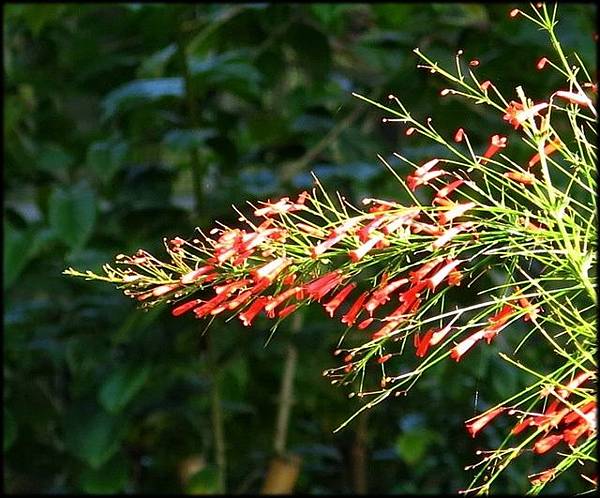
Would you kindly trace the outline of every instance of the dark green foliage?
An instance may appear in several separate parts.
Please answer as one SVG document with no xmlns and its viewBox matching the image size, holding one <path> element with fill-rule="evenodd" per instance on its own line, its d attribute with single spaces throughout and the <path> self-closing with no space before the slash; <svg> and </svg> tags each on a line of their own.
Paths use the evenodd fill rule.
<svg viewBox="0 0 600 498">
<path fill-rule="evenodd" d="M 451 134 L 459 126 L 469 127 L 474 144 L 483 148 L 490 134 L 511 132 L 496 116 L 475 114 L 473 105 L 439 97 L 440 80 L 415 68 L 417 45 L 448 68 L 457 49 L 481 60 L 480 80 L 492 79 L 507 96 L 520 83 L 534 99 L 553 91 L 556 80 L 540 78 L 533 66 L 548 49 L 530 24 L 508 19 L 508 7 L 473 4 L 189 4 L 7 5 L 4 9 L 4 186 L 4 452 L 5 490 L 16 493 L 214 492 L 217 488 L 210 410 L 211 385 L 220 384 L 228 462 L 227 489 L 232 492 L 258 492 L 272 451 L 278 391 L 290 323 L 285 322 L 265 349 L 270 323 L 258 320 L 250 331 L 235 321 L 214 320 L 209 330 L 216 368 L 207 367 L 205 324 L 186 317 L 174 319 L 166 308 L 143 313 L 111 287 L 69 279 L 60 273 L 68 265 L 97 270 L 119 252 L 130 253 L 141 247 L 159 252 L 163 237 L 193 237 L 195 226 L 210 228 L 215 220 L 236 224 L 232 203 L 247 211 L 246 202 L 288 195 L 309 187 L 314 170 L 327 188 L 339 190 L 356 203 L 362 196 L 403 199 L 398 186 L 376 157 L 397 151 L 414 160 L 430 159 L 436 150 L 419 139 L 406 137 L 399 125 L 382 125 L 380 112 L 351 97 L 353 91 L 379 99 L 396 92 L 420 119 L 433 115 L 439 129 Z M 446 363 L 404 398 L 391 400 L 369 413 L 367 421 L 368 484 L 370 493 L 454 493 L 470 480 L 462 467 L 475 461 L 475 447 L 492 446 L 502 433 L 484 433 L 473 443 L 462 422 L 473 415 L 475 394 L 480 412 L 524 382 L 495 357 L 481 351 L 465 361 L 462 369 Z M 291 336 L 300 354 L 287 447 L 304 458 L 297 492 L 354 492 L 351 458 L 355 424 L 340 433 L 332 433 L 361 403 L 325 381 L 320 372 L 337 364 L 331 353 L 343 328 L 317 307 L 306 311 L 301 332 Z M 563 42 L 592 63 L 596 56 L 587 49 L 594 27 L 592 6 L 574 5 L 561 7 Z M 518 469 L 504 487 L 507 492 L 521 492 L 527 469 Z M 189 459 L 205 462 L 186 484 L 179 477 Z"/>
</svg>

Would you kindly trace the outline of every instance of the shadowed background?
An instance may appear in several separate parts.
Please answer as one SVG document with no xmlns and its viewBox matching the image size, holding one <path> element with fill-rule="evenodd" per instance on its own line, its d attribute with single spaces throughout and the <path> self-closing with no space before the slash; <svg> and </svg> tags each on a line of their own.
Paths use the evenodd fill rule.
<svg viewBox="0 0 600 498">
<path fill-rule="evenodd" d="M 301 322 L 285 321 L 265 348 L 271 324 L 265 319 L 246 329 L 236 320 L 216 319 L 204 336 L 205 323 L 186 316 L 174 320 L 166 308 L 143 312 L 110 285 L 73 280 L 60 274 L 68 266 L 97 271 L 119 253 L 134 253 L 140 246 L 162 256 L 162 237 L 194 237 L 194 227 L 210 228 L 216 219 L 231 226 L 237 223 L 231 203 L 249 213 L 246 202 L 291 195 L 312 186 L 311 170 L 329 191 L 339 190 L 354 204 L 364 196 L 404 200 L 402 189 L 375 156 L 381 153 L 403 175 L 409 171 L 391 156 L 396 151 L 416 162 L 432 158 L 441 151 L 419 137 L 406 137 L 402 125 L 381 122 L 382 112 L 351 96 L 352 91 L 386 103 L 389 92 L 398 96 L 419 120 L 432 115 L 437 130 L 450 136 L 460 126 L 468 130 L 475 147 L 483 148 L 491 134 L 509 129 L 499 116 L 452 97 L 439 98 L 444 81 L 416 67 L 415 46 L 446 67 L 452 67 L 456 51 L 463 48 L 465 59 L 478 58 L 478 80 L 491 79 L 510 101 L 518 84 L 535 100 L 555 90 L 560 80 L 552 71 L 536 72 L 534 63 L 550 51 L 544 35 L 526 21 L 507 17 L 512 5 L 448 4 L 252 4 L 4 5 L 4 460 L 5 490 L 14 493 L 148 493 L 257 493 L 263 485 L 274 450 L 280 385 L 290 346 L 298 357 L 289 393 L 291 412 L 282 447 L 301 461 L 295 491 L 305 493 L 445 493 L 464 488 L 472 476 L 463 466 L 477 462 L 476 449 L 496 447 L 508 427 L 500 421 L 472 441 L 464 429 L 464 421 L 527 385 L 521 373 L 495 357 L 502 343 L 476 351 L 459 364 L 441 362 L 407 396 L 386 401 L 336 434 L 332 432 L 362 404 L 347 397 L 351 387 L 333 387 L 321 373 L 339 362 L 332 354 L 343 328 L 316 305 L 304 311 Z M 561 5 L 558 32 L 568 55 L 575 49 L 588 64 L 595 64 L 594 11 L 591 5 Z M 524 457 L 500 480 L 503 491 L 517 494 L 526 488 L 526 475 L 540 468 Z M 493 273 L 463 293 L 465 302 L 478 300 L 477 292 L 495 282 Z M 579 483 L 566 480 L 546 488 L 554 492 L 575 491 Z M 531 350 L 529 359 L 543 366 L 548 359 Z"/>
</svg>

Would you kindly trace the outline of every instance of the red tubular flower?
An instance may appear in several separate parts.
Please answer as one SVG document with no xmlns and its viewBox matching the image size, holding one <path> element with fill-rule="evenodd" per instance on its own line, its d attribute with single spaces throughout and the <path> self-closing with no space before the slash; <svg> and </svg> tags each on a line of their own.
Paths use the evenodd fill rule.
<svg viewBox="0 0 600 498">
<path fill-rule="evenodd" d="M 511 101 L 509 105 L 506 109 L 502 120 L 508 121 L 514 128 L 514 129 L 518 129 L 521 124 L 521 120 L 517 119 L 517 114 L 523 110 L 524 106 L 519 102 Z"/>
<path fill-rule="evenodd" d="M 382 227 L 381 231 L 385 234 L 389 234 L 394 232 L 401 226 L 409 224 L 413 222 L 413 220 L 418 218 L 420 214 L 420 209 L 417 207 L 411 207 L 402 213 L 398 215 L 392 219 L 388 217 L 391 221 L 389 223 Z"/>
<path fill-rule="evenodd" d="M 534 307 L 527 298 L 523 297 L 520 297 L 522 298 L 519 298 L 519 303 L 521 307 L 528 310 L 524 317 L 524 321 L 527 321 L 532 320 L 536 318 L 538 314 L 538 311 L 537 311 L 539 307 Z"/>
<path fill-rule="evenodd" d="M 297 309 L 298 305 L 297 303 L 288 306 L 284 308 L 278 312 L 278 316 L 279 318 L 283 318 L 287 316 Z"/>
<path fill-rule="evenodd" d="M 438 236 L 444 233 L 444 229 L 441 227 L 424 223 L 418 222 L 412 222 L 410 226 L 412 233 L 418 233 L 423 232 L 429 235 Z"/>
<path fill-rule="evenodd" d="M 567 91 L 557 91 L 552 95 L 564 99 L 574 104 L 584 107 L 588 107 L 592 108 L 593 106 L 592 102 L 586 95 L 582 93 L 578 93 Z"/>
<path fill-rule="evenodd" d="M 456 260 L 454 261 L 447 261 L 446 265 L 436 271 L 436 273 L 427 279 L 427 284 L 429 288 L 433 291 L 449 274 L 453 270 L 463 261 L 461 260 Z"/>
<path fill-rule="evenodd" d="M 319 301 L 329 292 L 342 281 L 341 271 L 335 270 L 320 277 L 305 285 L 303 289 L 308 296 Z"/>
<path fill-rule="evenodd" d="M 360 222 L 359 217 L 355 217 L 347 220 L 340 225 L 333 229 L 329 237 L 333 238 L 339 235 L 347 233 L 351 229 Z"/>
<path fill-rule="evenodd" d="M 208 301 L 193 310 L 197 318 L 201 318 L 208 314 L 220 305 L 224 301 L 228 298 L 228 293 L 222 293 L 217 295 Z"/>
<path fill-rule="evenodd" d="M 233 260 L 231 264 L 234 266 L 237 266 L 242 264 L 254 253 L 254 249 L 250 249 L 252 250 L 248 250 L 241 253 Z"/>
<path fill-rule="evenodd" d="M 451 329 L 451 325 L 447 325 L 447 326 L 439 330 L 435 331 L 432 335 L 430 342 L 430 346 L 433 346 L 439 343 L 448 333 Z"/>
<path fill-rule="evenodd" d="M 499 334 L 499 332 L 505 328 L 507 324 L 503 320 L 488 326 L 481 330 L 483 336 L 489 345 L 493 339 Z"/>
<path fill-rule="evenodd" d="M 385 320 L 394 320 L 410 314 L 416 310 L 420 304 L 421 300 L 419 298 L 420 292 L 426 285 L 426 281 L 419 281 L 411 289 L 401 294 L 400 299 L 403 303 L 390 314 Z"/>
<path fill-rule="evenodd" d="M 276 296 L 270 296 L 267 304 L 265 305 L 264 310 L 269 313 L 270 313 L 278 306 L 284 301 L 296 293 L 299 288 L 298 287 L 294 287 L 280 293 Z"/>
<path fill-rule="evenodd" d="M 363 330 L 369 326 L 373 321 L 374 319 L 372 316 L 361 321 L 357 326 L 357 327 L 359 330 Z"/>
<path fill-rule="evenodd" d="M 308 191 L 304 190 L 306 191 L 303 191 L 299 194 L 297 199 L 295 203 L 298 205 L 304 205 L 306 200 L 309 199 L 310 199 L 310 195 Z"/>
<path fill-rule="evenodd" d="M 346 314 L 342 316 L 341 322 L 347 324 L 350 328 L 354 323 L 362 308 L 362 306 L 368 294 L 369 293 L 365 291 L 360 295 L 354 303 Z"/>
<path fill-rule="evenodd" d="M 486 80 L 480 84 L 480 88 L 484 91 L 487 91 L 490 86 L 493 86 L 493 84 L 490 80 Z"/>
<path fill-rule="evenodd" d="M 440 224 L 444 225 L 451 221 L 455 218 L 464 214 L 468 210 L 475 206 L 475 202 L 469 202 L 465 203 L 456 203 L 452 209 L 445 211 L 440 212 L 438 216 Z"/>
<path fill-rule="evenodd" d="M 184 275 L 180 278 L 180 282 L 185 285 L 190 284 L 197 280 L 202 276 L 214 269 L 214 266 L 210 265 L 204 265 L 199 268 L 188 273 Z"/>
<path fill-rule="evenodd" d="M 259 296 L 250 306 L 250 307 L 243 312 L 239 314 L 239 318 L 245 326 L 250 326 L 252 322 L 255 317 L 264 307 L 268 303 L 268 298 L 265 296 Z"/>
<path fill-rule="evenodd" d="M 227 307 L 230 311 L 236 308 L 242 304 L 246 301 L 254 294 L 254 290 L 246 290 L 227 303 Z"/>
<path fill-rule="evenodd" d="M 548 156 L 549 155 L 560 148 L 563 145 L 559 139 L 556 139 L 551 141 L 544 147 L 543 151 L 544 155 Z M 531 167 L 538 163 L 540 160 L 540 156 L 538 152 L 528 161 L 528 166 Z"/>
<path fill-rule="evenodd" d="M 215 251 L 216 259 L 217 262 L 221 264 L 225 262 L 229 259 L 238 254 L 238 250 L 232 247 L 227 249 L 219 248 Z"/>
<path fill-rule="evenodd" d="M 400 294 L 400 299 L 406 306 L 410 306 L 420 295 L 422 289 L 427 286 L 427 280 L 420 280 L 418 281 L 414 281 L 412 287 L 406 291 Z"/>
<path fill-rule="evenodd" d="M 418 176 L 422 176 L 424 175 L 431 170 L 434 166 L 438 164 L 440 160 L 436 158 L 435 158 L 431 160 L 422 165 L 415 170 L 414 175 Z"/>
<path fill-rule="evenodd" d="M 511 100 L 511 102 L 505 111 L 503 119 L 508 122 L 516 129 L 528 120 L 535 116 L 539 115 L 540 111 L 548 107 L 548 103 L 544 102 L 537 104 L 529 108 L 525 108 L 522 104 Z"/>
<path fill-rule="evenodd" d="M 296 279 L 296 274 L 292 273 L 291 273 L 287 275 L 286 275 L 282 281 L 282 284 L 288 286 L 292 284 Z"/>
<path fill-rule="evenodd" d="M 532 486 L 536 486 L 548 481 L 553 478 L 556 473 L 556 468 L 550 468 L 545 471 L 528 476 L 530 480 Z"/>
<path fill-rule="evenodd" d="M 500 311 L 488 319 L 489 323 L 494 324 L 505 323 L 511 316 L 515 314 L 515 310 L 512 306 L 508 304 L 504 304 L 504 305 Z"/>
<path fill-rule="evenodd" d="M 535 181 L 535 176 L 529 173 L 523 173 L 510 171 L 504 173 L 503 176 L 519 183 L 526 185 L 532 185 Z"/>
<path fill-rule="evenodd" d="M 371 336 L 371 340 L 376 340 L 380 338 L 385 337 L 391 334 L 402 321 L 400 320 L 392 320 L 385 324 L 382 328 L 375 332 Z"/>
<path fill-rule="evenodd" d="M 434 241 L 432 242 L 431 246 L 432 250 L 438 249 L 443 246 L 457 235 L 462 231 L 472 226 L 474 224 L 471 222 L 467 222 L 454 226 L 446 231 Z"/>
<path fill-rule="evenodd" d="M 226 284 L 214 287 L 215 293 L 218 294 L 225 293 L 228 295 L 243 287 L 252 281 L 249 279 L 242 279 L 240 280 L 226 283 Z"/>
<path fill-rule="evenodd" d="M 534 453 L 538 454 L 542 454 L 548 451 L 561 441 L 563 440 L 563 435 L 562 434 L 558 435 L 550 435 L 538 440 L 534 445 L 533 449 Z"/>
<path fill-rule="evenodd" d="M 449 173 L 444 170 L 434 170 L 426 173 L 422 175 L 418 175 L 414 174 L 410 175 L 406 178 L 407 185 L 411 191 L 415 191 L 418 186 L 428 184 L 432 180 L 438 177 Z"/>
<path fill-rule="evenodd" d="M 570 396 L 571 392 L 593 375 L 591 371 L 583 371 L 569 382 L 566 387 L 557 391 L 560 397 L 566 398 Z"/>
<path fill-rule="evenodd" d="M 572 427 L 567 428 L 563 432 L 563 437 L 565 442 L 571 446 L 575 446 L 577 441 L 584 433 L 589 427 L 588 422 L 584 419 L 579 422 L 579 423 Z"/>
<path fill-rule="evenodd" d="M 354 262 L 358 262 L 363 257 L 379 242 L 383 239 L 383 236 L 377 236 L 370 239 L 364 243 L 358 248 L 350 251 L 348 253 L 349 258 Z"/>
<path fill-rule="evenodd" d="M 296 226 L 298 229 L 311 235 L 318 235 L 322 232 L 320 228 L 311 226 L 304 223 L 297 223 Z"/>
<path fill-rule="evenodd" d="M 484 337 L 485 329 L 483 329 L 476 332 L 470 336 L 463 340 L 457 344 L 451 349 L 450 354 L 451 358 L 458 362 L 466 352 L 474 346 L 476 342 Z"/>
<path fill-rule="evenodd" d="M 454 137 L 454 141 L 458 143 L 462 142 L 464 137 L 464 132 L 463 128 L 459 128 L 455 133 Z"/>
<path fill-rule="evenodd" d="M 261 202 L 265 207 L 254 210 L 254 215 L 258 217 L 265 216 L 270 216 L 290 212 L 296 211 L 303 208 L 302 204 L 290 203 L 288 197 L 284 197 L 275 203 L 265 202 Z"/>
<path fill-rule="evenodd" d="M 166 284 L 162 285 L 154 288 L 152 291 L 152 296 L 157 297 L 163 296 L 163 295 L 168 293 L 181 287 L 181 282 L 176 282 L 178 283 Z"/>
<path fill-rule="evenodd" d="M 448 278 L 448 285 L 451 286 L 460 286 L 461 281 L 463 276 L 461 272 L 458 270 L 454 270 L 449 273 Z"/>
<path fill-rule="evenodd" d="M 436 199 L 447 198 L 449 194 L 465 182 L 464 181 L 463 179 L 459 179 L 454 181 L 442 188 L 436 193 L 435 197 Z"/>
<path fill-rule="evenodd" d="M 386 215 L 382 215 L 374 218 L 366 225 L 356 232 L 360 241 L 365 243 L 369 238 L 369 233 L 374 230 L 380 225 L 388 219 Z"/>
<path fill-rule="evenodd" d="M 535 425 L 534 418 L 532 417 L 526 417 L 520 422 L 515 425 L 511 431 L 511 435 L 516 435 L 523 431 L 526 428 L 530 426 Z"/>
<path fill-rule="evenodd" d="M 536 64 L 536 68 L 539 70 L 543 69 L 545 66 L 549 61 L 546 57 L 541 57 Z"/>
<path fill-rule="evenodd" d="M 366 242 L 369 238 L 369 233 L 383 223 L 387 218 L 384 214 L 376 217 L 372 220 L 366 225 L 360 228 L 357 232 L 358 237 L 361 242 Z"/>
<path fill-rule="evenodd" d="M 416 353 L 415 353 L 417 357 L 424 357 L 426 354 L 430 346 L 430 342 L 434 332 L 434 329 L 429 329 L 425 334 L 422 339 L 418 339 L 416 346 Z"/>
<path fill-rule="evenodd" d="M 236 248 L 241 251 L 253 249 L 268 238 L 275 239 L 281 237 L 286 231 L 276 228 L 269 229 L 255 232 L 249 234 L 245 234 L 242 238 L 240 244 L 236 244 Z"/>
<path fill-rule="evenodd" d="M 327 303 L 324 306 L 326 310 L 332 318 L 335 311 L 343 302 L 352 290 L 356 287 L 356 283 L 352 282 L 346 286 L 339 292 Z"/>
<path fill-rule="evenodd" d="M 578 413 L 577 411 L 573 411 L 566 416 L 563 420 L 564 424 L 569 424 L 573 422 L 579 418 L 582 418 L 580 413 L 585 414 L 596 408 L 596 400 L 587 403 L 578 409 Z"/>
<path fill-rule="evenodd" d="M 384 287 L 373 292 L 372 296 L 366 304 L 365 307 L 366 311 L 371 315 L 375 309 L 389 300 L 389 294 L 409 281 L 405 278 L 401 278 L 388 283 Z"/>
<path fill-rule="evenodd" d="M 266 279 L 271 283 L 277 275 L 290 264 L 291 264 L 291 260 L 284 257 L 280 257 L 266 264 L 260 268 L 252 270 L 250 273 L 253 278 L 255 283 L 259 283 L 262 279 Z"/>
<path fill-rule="evenodd" d="M 422 265 L 418 270 L 409 272 L 409 279 L 412 283 L 416 283 L 424 279 L 443 259 L 441 256 L 428 262 Z"/>
<path fill-rule="evenodd" d="M 171 314 L 176 317 L 181 315 L 194 308 L 203 302 L 202 301 L 201 299 L 195 299 L 182 304 L 172 309 Z"/>
<path fill-rule="evenodd" d="M 484 428 L 487 424 L 506 409 L 505 407 L 499 407 L 489 411 L 471 419 L 465 423 L 467 429 L 470 434 L 474 438 L 478 432 Z"/>
<path fill-rule="evenodd" d="M 485 152 L 481 161 L 481 164 L 484 164 L 492 157 L 502 148 L 506 148 L 507 138 L 496 134 L 491 137 L 491 141 L 489 147 Z"/>
<path fill-rule="evenodd" d="M 570 411 L 569 407 L 565 407 L 558 412 L 552 415 L 548 420 L 548 425 L 552 427 L 557 427 L 558 425 L 561 421 Z"/>
<path fill-rule="evenodd" d="M 341 233 L 336 235 L 332 234 L 325 240 L 313 247 L 311 247 L 311 258 L 315 259 L 345 237 L 345 233 Z"/>
<path fill-rule="evenodd" d="M 392 354 L 386 354 L 376 359 L 377 363 L 382 364 L 388 361 L 392 356 Z"/>
</svg>

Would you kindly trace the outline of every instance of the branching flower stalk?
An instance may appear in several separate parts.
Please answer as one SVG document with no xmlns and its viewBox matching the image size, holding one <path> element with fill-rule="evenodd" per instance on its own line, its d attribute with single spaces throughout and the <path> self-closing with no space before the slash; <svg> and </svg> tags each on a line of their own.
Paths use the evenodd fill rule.
<svg viewBox="0 0 600 498">
<path fill-rule="evenodd" d="M 474 438 L 498 417 L 510 417 L 515 425 L 498 448 L 481 454 L 474 480 L 463 492 L 487 493 L 505 467 L 524 453 L 544 454 L 555 451 L 557 464 L 529 476 L 533 495 L 576 463 L 583 479 L 597 485 L 589 464 L 595 462 L 597 365 L 595 361 L 597 212 L 596 207 L 596 110 L 592 100 L 598 89 L 578 57 L 570 62 L 555 36 L 556 8 L 536 3 L 529 13 L 514 8 L 510 17 L 525 17 L 547 32 L 557 60 L 550 55 L 531 65 L 539 71 L 556 70 L 564 76 L 567 84 L 536 104 L 517 86 L 514 97 L 505 100 L 492 81 L 479 82 L 474 72 L 480 61 L 463 62 L 461 50 L 456 57 L 456 74 L 444 69 L 416 49 L 423 63 L 419 66 L 446 79 L 451 84 L 440 95 L 463 97 L 500 113 L 499 125 L 484 148 L 470 142 L 468 130 L 461 128 L 450 138 L 436 131 L 429 117 L 424 124 L 415 119 L 396 96 L 389 95 L 390 106 L 355 96 L 386 111 L 384 121 L 403 123 L 407 135 L 419 134 L 446 148 L 447 157 L 427 158 L 420 166 L 397 154 L 413 171 L 404 178 L 382 157 L 378 157 L 413 201 L 409 207 L 390 200 L 364 199 L 358 208 L 339 195 L 333 199 L 315 178 L 315 187 L 296 196 L 254 206 L 252 219 L 239 211 L 241 227 L 216 226 L 207 234 L 199 230 L 197 238 L 165 240 L 166 262 L 141 249 L 132 256 L 118 255 L 114 265 L 103 265 L 104 275 L 67 269 L 68 275 L 112 282 L 145 307 L 168 303 L 174 316 L 193 314 L 196 318 L 236 317 L 249 327 L 260 313 L 278 323 L 299 308 L 317 301 L 329 315 L 347 327 L 338 344 L 339 365 L 323 372 L 333 384 L 356 385 L 354 395 L 367 401 L 340 429 L 360 413 L 389 397 L 406 394 L 419 378 L 441 361 L 459 361 L 474 349 L 493 342 L 499 334 L 512 349 L 500 356 L 532 377 L 532 385 L 466 422 L 466 429 Z M 460 286 L 469 287 L 486 272 L 501 274 L 504 282 L 480 293 L 480 301 L 451 309 Z M 544 372 L 523 363 L 518 354 L 526 347 L 543 348 L 556 359 L 554 371 Z M 511 157 L 511 145 L 520 139 L 532 150 L 527 163 Z M 402 358 L 412 350 L 418 361 L 417 367 L 407 371 Z"/>
</svg>

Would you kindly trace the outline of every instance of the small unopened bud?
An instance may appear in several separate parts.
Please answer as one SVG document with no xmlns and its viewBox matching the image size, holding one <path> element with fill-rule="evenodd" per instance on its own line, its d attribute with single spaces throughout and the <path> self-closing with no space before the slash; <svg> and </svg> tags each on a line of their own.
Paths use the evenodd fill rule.
<svg viewBox="0 0 600 498">
<path fill-rule="evenodd" d="M 546 57 L 542 57 L 536 64 L 536 68 L 539 70 L 543 69 L 545 66 L 549 61 Z"/>
</svg>

